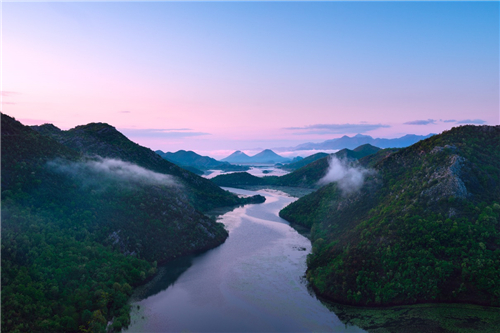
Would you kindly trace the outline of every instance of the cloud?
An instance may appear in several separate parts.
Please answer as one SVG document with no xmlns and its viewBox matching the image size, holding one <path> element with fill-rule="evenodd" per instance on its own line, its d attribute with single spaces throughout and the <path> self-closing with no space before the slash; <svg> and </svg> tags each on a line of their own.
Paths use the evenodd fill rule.
<svg viewBox="0 0 500 333">
<path fill-rule="evenodd" d="M 453 119 L 449 119 L 451 120 L 440 120 L 446 123 L 455 122 L 457 121 Z"/>
<path fill-rule="evenodd" d="M 419 120 L 411 121 L 403 123 L 403 124 L 410 125 L 424 125 L 435 124 L 436 122 L 436 120 L 432 119 L 428 119 L 426 120 Z"/>
<path fill-rule="evenodd" d="M 455 123 L 460 124 L 480 124 L 478 125 L 485 124 L 486 122 L 486 121 L 479 119 L 472 119 L 474 120 L 469 119 L 465 119 L 465 120 L 458 121 Z"/>
<path fill-rule="evenodd" d="M 120 131 L 128 137 L 133 137 L 156 138 L 180 138 L 197 136 L 210 135 L 210 133 L 198 132 L 193 132 L 192 129 L 186 128 L 179 128 L 175 129 L 120 129 Z"/>
<path fill-rule="evenodd" d="M 389 125 L 379 124 L 369 124 L 365 123 L 357 124 L 318 124 L 310 125 L 302 127 L 288 127 L 283 129 L 287 130 L 300 131 L 293 134 L 303 135 L 306 134 L 333 134 L 358 133 L 362 133 L 374 130 L 380 128 L 386 128 L 390 127 Z"/>
<path fill-rule="evenodd" d="M 317 183 L 320 185 L 325 185 L 329 183 L 335 182 L 344 194 L 348 194 L 359 190 L 364 182 L 365 176 L 374 172 L 375 171 L 356 166 L 358 167 L 350 166 L 347 161 L 338 159 L 334 154 L 329 157 L 329 167 L 326 175 Z"/>
<path fill-rule="evenodd" d="M 130 185 L 130 183 L 154 185 L 179 186 L 173 176 L 154 172 L 134 164 L 120 160 L 106 158 L 96 157 L 92 159 L 82 162 L 71 162 L 60 160 L 54 160 L 47 163 L 48 167 L 57 172 L 69 175 L 83 180 L 84 185 L 101 186 L 105 186 L 104 181 L 113 181 L 124 186 Z"/>
</svg>

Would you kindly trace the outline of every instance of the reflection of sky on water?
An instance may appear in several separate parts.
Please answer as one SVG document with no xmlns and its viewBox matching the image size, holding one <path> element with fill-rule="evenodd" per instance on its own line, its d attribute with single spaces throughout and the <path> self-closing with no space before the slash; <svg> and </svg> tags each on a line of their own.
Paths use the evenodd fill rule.
<svg viewBox="0 0 500 333">
<path fill-rule="evenodd" d="M 280 176 L 288 174 L 290 172 L 275 167 L 271 165 L 268 166 L 264 165 L 259 166 L 253 166 L 246 172 L 258 177 L 269 176 Z M 241 171 L 234 171 L 226 172 L 219 170 L 209 170 L 210 174 L 203 175 L 204 178 L 210 179 L 219 175 L 223 174 L 227 174 L 237 172 L 243 172 Z"/>
<path fill-rule="evenodd" d="M 233 193 L 249 195 L 260 194 L 266 196 L 266 202 L 262 204 L 243 206 L 225 214 L 219 219 L 226 227 L 230 235 L 223 245 L 193 258 L 188 264 L 182 263 L 185 271 L 173 281 L 163 281 L 165 288 L 155 288 L 161 292 L 156 294 L 144 293 L 147 297 L 133 304 L 132 323 L 128 332 L 307 332 L 360 332 L 359 328 L 345 325 L 313 296 L 309 292 L 303 278 L 306 268 L 306 258 L 311 249 L 311 242 L 289 226 L 288 222 L 277 216 L 278 211 L 296 199 L 283 195 L 278 191 L 250 191 L 235 189 L 230 189 Z"/>
</svg>

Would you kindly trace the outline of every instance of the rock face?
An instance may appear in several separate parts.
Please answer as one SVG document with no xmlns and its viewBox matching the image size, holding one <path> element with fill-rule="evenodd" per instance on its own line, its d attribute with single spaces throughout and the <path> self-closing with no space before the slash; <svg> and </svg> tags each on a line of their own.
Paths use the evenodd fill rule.
<svg viewBox="0 0 500 333">
<path fill-rule="evenodd" d="M 291 222 L 311 228 L 313 251 L 308 258 L 308 279 L 315 290 L 323 296 L 343 303 L 367 305 L 409 304 L 423 302 L 464 302 L 500 306 L 500 265 L 494 264 L 500 262 L 500 126 L 461 126 L 419 142 L 409 147 L 386 154 L 384 150 L 359 160 L 359 165 L 375 170 L 366 177 L 363 186 L 356 192 L 344 194 L 335 181 L 289 205 L 280 212 L 280 216 Z"/>
<path fill-rule="evenodd" d="M 429 176 L 429 182 L 434 185 L 426 190 L 422 191 L 421 195 L 426 196 L 433 201 L 438 201 L 445 198 L 447 199 L 453 197 L 461 199 L 466 199 L 468 195 L 467 189 L 461 178 L 462 165 L 466 162 L 465 158 L 455 154 L 448 157 L 449 164 L 438 168 Z"/>
</svg>

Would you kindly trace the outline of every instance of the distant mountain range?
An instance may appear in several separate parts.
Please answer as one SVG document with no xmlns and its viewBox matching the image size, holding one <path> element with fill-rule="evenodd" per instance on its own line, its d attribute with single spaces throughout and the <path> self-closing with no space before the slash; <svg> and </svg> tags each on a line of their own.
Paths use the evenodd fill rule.
<svg viewBox="0 0 500 333">
<path fill-rule="evenodd" d="M 358 134 L 352 137 L 346 136 L 346 135 L 340 138 L 328 140 L 320 143 L 304 143 L 288 149 L 291 150 L 330 150 L 348 148 L 350 150 L 365 144 L 369 144 L 381 148 L 400 148 L 410 146 L 419 141 L 430 137 L 436 134 L 430 134 L 425 136 L 409 134 L 402 137 L 393 139 L 376 138 L 366 135 Z"/>
<path fill-rule="evenodd" d="M 366 161 L 379 160 L 399 150 L 400 149 L 386 149 L 382 150 L 376 147 L 367 144 L 359 147 L 353 150 L 347 149 L 343 149 L 333 154 L 319 153 L 308 157 L 295 163 L 291 163 L 282 167 L 284 169 L 293 171 L 291 173 L 281 176 L 269 176 L 259 177 L 252 175 L 247 172 L 241 172 L 219 175 L 211 179 L 216 185 L 230 187 L 259 186 L 263 185 L 276 186 L 299 187 L 303 188 L 316 189 L 320 187 L 319 180 L 324 177 L 329 167 L 329 156 L 334 156 L 340 159 L 352 162 L 365 157 Z"/>
<path fill-rule="evenodd" d="M 267 149 L 253 156 L 249 156 L 241 151 L 236 151 L 227 157 L 221 160 L 226 162 L 233 163 L 245 164 L 258 163 L 267 164 L 282 163 L 286 163 L 292 161 L 289 159 L 281 156 L 269 149 Z"/>
<path fill-rule="evenodd" d="M 180 150 L 174 153 L 168 152 L 166 153 L 160 150 L 154 151 L 163 158 L 177 165 L 187 169 L 194 172 L 193 168 L 197 169 L 202 173 L 207 170 L 213 169 L 227 171 L 245 171 L 249 169 L 248 167 L 236 165 L 233 165 L 227 162 L 218 161 L 212 158 L 207 156 L 203 156 L 191 151 Z"/>
</svg>

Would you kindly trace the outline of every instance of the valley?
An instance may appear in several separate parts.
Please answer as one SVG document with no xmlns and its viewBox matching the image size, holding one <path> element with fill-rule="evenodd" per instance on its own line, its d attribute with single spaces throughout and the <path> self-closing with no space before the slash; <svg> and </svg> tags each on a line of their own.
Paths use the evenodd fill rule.
<svg viewBox="0 0 500 333">
<path fill-rule="evenodd" d="M 128 331 L 242 331 L 369 331 L 383 329 L 396 332 L 407 326 L 431 332 L 458 331 L 466 324 L 461 315 L 466 311 L 471 325 L 467 331 L 493 330 L 499 324 L 498 303 L 499 186 L 499 126 L 461 126 L 406 147 L 380 149 L 368 144 L 330 154 L 318 154 L 294 161 L 235 165 L 182 151 L 187 160 L 205 164 L 204 178 L 190 171 L 184 161 L 177 166 L 159 153 L 133 143 L 108 123 L 92 123 L 63 131 L 52 125 L 27 127 L 2 113 L 2 327 L 10 331 L 118 331 L 128 327 Z M 161 313 L 169 313 L 164 322 L 157 320 Z M 276 153 L 263 151 L 266 159 Z"/>
</svg>

